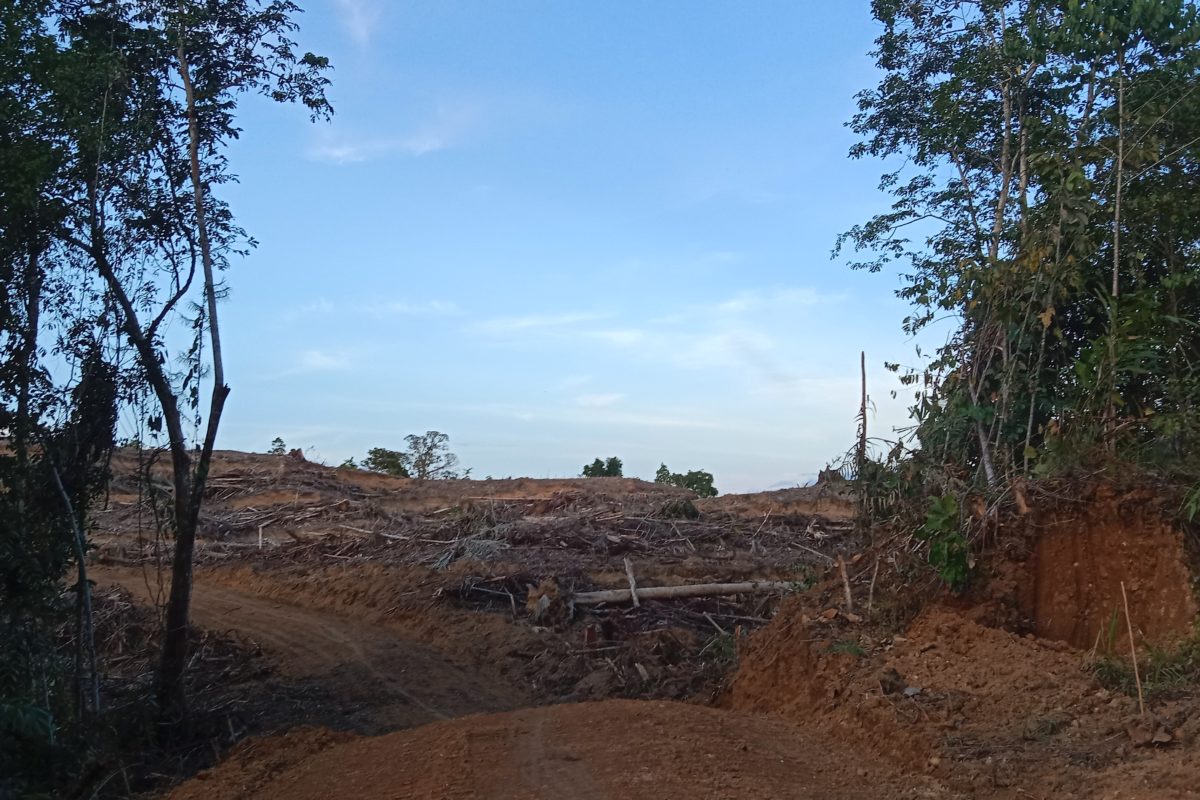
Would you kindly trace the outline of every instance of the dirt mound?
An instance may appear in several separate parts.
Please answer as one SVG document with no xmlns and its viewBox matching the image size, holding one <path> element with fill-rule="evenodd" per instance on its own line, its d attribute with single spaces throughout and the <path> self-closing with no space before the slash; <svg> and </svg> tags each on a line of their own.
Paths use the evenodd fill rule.
<svg viewBox="0 0 1200 800">
<path fill-rule="evenodd" d="M 727 701 L 735 709 L 774 713 L 808 723 L 844 741 L 871 746 L 896 763 L 943 777 L 953 789 L 979 796 L 1007 796 L 1114 797 L 1189 796 L 1197 773 L 1169 768 L 1174 761 L 1196 757 L 1200 727 L 1195 698 L 1153 704 L 1150 717 L 1139 718 L 1135 699 L 1103 690 L 1089 669 L 1086 656 L 1062 643 L 981 626 L 948 609 L 929 609 L 901 636 L 873 639 L 869 634 L 809 615 L 797 603 L 749 640 Z M 1161 733 L 1159 749 L 1137 731 L 1145 727 Z"/>
<path fill-rule="evenodd" d="M 286 737 L 250 745 L 216 769 L 174 791 L 172 800 L 231 800 L 235 798 L 454 798 L 651 798 L 655 800 L 758 797 L 785 798 L 946 797 L 932 781 L 902 776 L 863 750 L 827 742 L 780 720 L 679 704 L 658 702 L 606 701 L 459 719 L 375 738 L 357 739 L 330 746 L 306 733 L 295 744 Z"/>
<path fill-rule="evenodd" d="M 252 797 L 267 787 L 280 776 L 318 753 L 356 738 L 354 734 L 326 729 L 300 727 L 278 736 L 247 739 L 238 744 L 215 770 L 202 771 L 190 782 L 173 793 L 170 797 L 221 798 Z"/>
<path fill-rule="evenodd" d="M 1111 649 L 1113 629 L 1124 635 L 1125 627 L 1121 583 L 1125 584 L 1132 622 L 1141 642 L 1166 645 L 1193 632 L 1198 610 L 1183 531 L 1164 514 L 1156 497 L 1140 491 L 1119 495 L 1104 488 L 1095 488 L 1075 503 L 1056 503 L 1046 511 L 1033 514 L 1034 542 L 1024 575 L 1020 576 L 1019 605 L 1039 636 L 1064 641 L 1081 648 Z"/>
<path fill-rule="evenodd" d="M 847 483 L 836 483 L 744 494 L 730 494 L 698 501 L 696 505 L 704 513 L 724 512 L 732 516 L 783 519 L 799 516 L 818 516 L 831 520 L 851 520 L 855 516 L 856 508 L 852 487 Z"/>
</svg>

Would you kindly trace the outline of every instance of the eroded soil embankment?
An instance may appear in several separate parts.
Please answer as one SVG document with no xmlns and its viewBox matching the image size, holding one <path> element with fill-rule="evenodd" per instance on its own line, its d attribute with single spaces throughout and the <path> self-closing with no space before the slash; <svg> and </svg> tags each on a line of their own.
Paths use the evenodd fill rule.
<svg viewBox="0 0 1200 800">
<path fill-rule="evenodd" d="M 1040 515 L 1036 509 L 1008 535 L 1009 552 L 993 557 L 991 581 L 969 598 L 943 597 L 944 604 L 926 608 L 899 636 L 852 625 L 799 598 L 784 606 L 771 624 L 753 636 L 744 650 L 726 702 L 735 709 L 776 714 L 803 722 L 838 739 L 870 746 L 894 763 L 940 777 L 952 789 L 976 797 L 1200 797 L 1200 691 L 1184 684 L 1152 694 L 1143 715 L 1135 698 L 1103 687 L 1098 677 L 1097 633 L 1114 628 L 1120 635 L 1100 639 L 1117 666 L 1128 663 L 1128 637 L 1120 582 L 1125 581 L 1133 630 L 1139 645 L 1168 643 L 1195 631 L 1196 609 L 1182 531 L 1146 497 L 1101 495 Z M 981 620 L 1014 625 L 1016 631 L 985 625 Z"/>
<path fill-rule="evenodd" d="M 1112 649 L 1112 627 L 1124 630 L 1124 603 L 1127 598 L 1135 633 L 1144 644 L 1168 645 L 1193 633 L 1198 611 L 1193 572 L 1183 530 L 1159 508 L 1155 498 L 1143 492 L 1120 494 L 1099 487 L 1088 492 L 1075 503 L 1061 504 L 1029 515 L 1035 544 L 1020 583 L 1019 602 L 1021 610 L 1033 621 L 1037 635 L 1067 642 L 1078 648 Z"/>
</svg>

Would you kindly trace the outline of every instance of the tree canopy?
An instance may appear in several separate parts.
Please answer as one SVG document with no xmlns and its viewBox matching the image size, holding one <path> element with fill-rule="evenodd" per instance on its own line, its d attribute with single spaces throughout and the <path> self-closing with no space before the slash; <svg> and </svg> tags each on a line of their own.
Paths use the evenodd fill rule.
<svg viewBox="0 0 1200 800">
<path fill-rule="evenodd" d="M 664 462 L 655 473 L 655 483 L 674 486 L 689 489 L 701 497 L 714 497 L 718 495 L 718 491 L 714 486 L 714 478 L 711 473 L 700 470 L 691 470 L 683 474 L 671 472 Z"/>
<path fill-rule="evenodd" d="M 327 116 L 325 58 L 298 51 L 292 39 L 299 7 L 285 0 L 212 2 L 15 0 L 0 7 L 0 277 L 6 290 L 0 304 L 0 427 L 13 434 L 12 471 L 1 465 L 6 526 L 50 536 L 6 536 L 5 564 L 38 563 L 40 569 L 23 571 L 31 597 L 45 594 L 72 561 L 76 568 L 79 618 L 88 619 L 85 569 L 87 500 L 111 450 L 118 408 L 129 409 L 169 454 L 171 470 L 170 510 L 161 521 L 175 551 L 156 696 L 164 732 L 186 717 L 182 676 L 186 663 L 193 544 L 215 439 L 229 387 L 224 371 L 217 309 L 226 292 L 223 274 L 254 245 L 219 192 L 235 178 L 224 153 L 238 133 L 239 101 L 247 93 L 304 105 L 314 117 Z M 41 676 L 40 700 L 51 731 L 62 705 L 55 695 L 54 663 L 43 661 L 33 673 Z M 45 636 L 55 620 L 27 613 L 26 622 Z M 99 700 L 81 701 L 75 707 L 94 711 Z M 11 687 L 3 685 L 0 700 L 7 710 Z"/>
<path fill-rule="evenodd" d="M 621 459 L 614 456 L 606 459 L 597 458 L 590 464 L 584 466 L 581 473 L 582 477 L 622 477 L 623 473 L 623 464 Z"/>
<path fill-rule="evenodd" d="M 1200 20 L 1194 5 L 1183 0 L 1007 1 L 1001 0 L 874 0 L 873 12 L 884 27 L 873 52 L 883 76 L 877 86 L 861 93 L 851 127 L 861 138 L 851 155 L 883 158 L 898 166 L 884 175 L 880 186 L 893 197 L 891 209 L 850 230 L 838 241 L 867 255 L 853 266 L 873 270 L 896 264 L 903 278 L 899 294 L 914 306 L 904 325 L 912 333 L 945 316 L 958 323 L 956 332 L 923 370 L 907 373 L 904 380 L 916 389 L 914 446 L 927 462 L 993 487 L 1015 476 L 1058 473 L 1122 461 L 1154 470 L 1181 470 L 1200 439 L 1200 212 L 1200 96 L 1195 91 L 1200 58 Z"/>
<path fill-rule="evenodd" d="M 370 449 L 367 456 L 361 463 L 361 468 L 401 477 L 410 477 L 419 480 L 453 479 L 466 476 L 469 470 L 460 473 L 458 456 L 449 450 L 449 435 L 436 431 L 428 431 L 424 434 L 411 434 L 405 437 L 407 449 L 400 451 L 379 447 Z M 352 461 L 342 466 L 353 466 Z"/>
</svg>

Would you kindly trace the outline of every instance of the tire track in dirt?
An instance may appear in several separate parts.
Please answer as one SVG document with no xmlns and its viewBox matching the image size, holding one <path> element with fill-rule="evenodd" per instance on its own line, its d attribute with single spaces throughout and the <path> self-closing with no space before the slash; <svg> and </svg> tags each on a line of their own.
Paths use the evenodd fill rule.
<svg viewBox="0 0 1200 800">
<path fill-rule="evenodd" d="M 529 705 L 529 700 L 519 689 L 494 678 L 465 669 L 428 645 L 402 638 L 392 631 L 347 617 L 273 601 L 211 583 L 198 576 L 192 595 L 192 621 L 198 626 L 217 631 L 231 631 L 260 645 L 265 655 L 280 676 L 314 684 L 339 705 L 349 727 L 373 734 L 471 714 L 510 710 Z M 141 603 L 153 602 L 143 574 L 139 570 L 94 569 L 96 582 L 121 585 Z"/>
</svg>

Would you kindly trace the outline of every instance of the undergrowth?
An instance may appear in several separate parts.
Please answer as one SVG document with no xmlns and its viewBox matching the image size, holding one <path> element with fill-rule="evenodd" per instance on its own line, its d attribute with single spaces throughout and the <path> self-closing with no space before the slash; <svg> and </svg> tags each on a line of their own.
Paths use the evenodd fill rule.
<svg viewBox="0 0 1200 800">
<path fill-rule="evenodd" d="M 1177 645 L 1169 647 L 1147 647 L 1145 652 L 1138 660 L 1138 669 L 1143 691 L 1146 697 L 1157 698 L 1168 697 L 1200 689 L 1200 624 L 1190 637 Z M 1133 696 L 1137 696 L 1137 683 L 1131 661 L 1117 654 L 1110 653 L 1096 657 L 1092 668 L 1100 684 L 1106 689 Z"/>
</svg>

